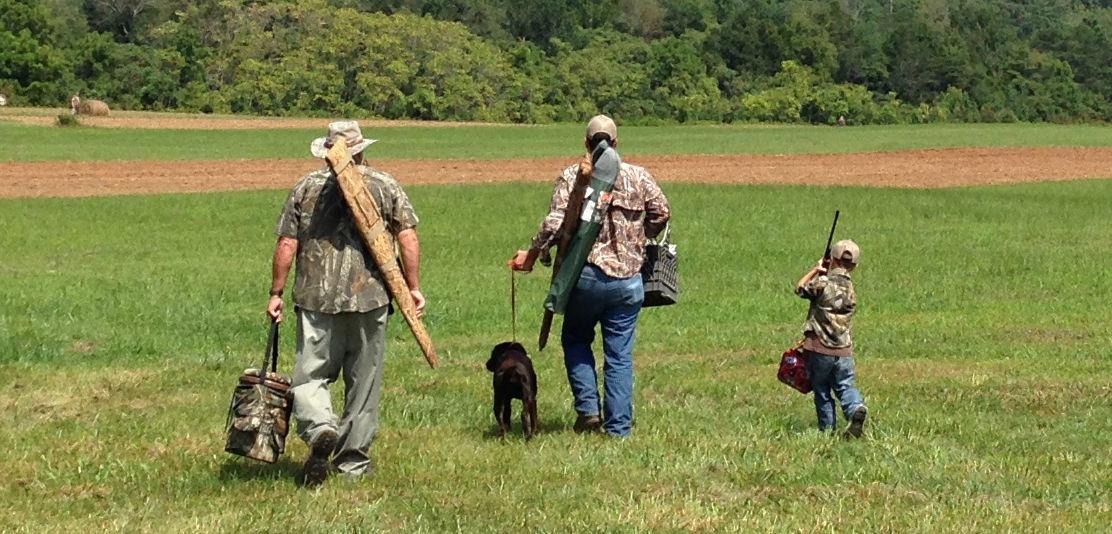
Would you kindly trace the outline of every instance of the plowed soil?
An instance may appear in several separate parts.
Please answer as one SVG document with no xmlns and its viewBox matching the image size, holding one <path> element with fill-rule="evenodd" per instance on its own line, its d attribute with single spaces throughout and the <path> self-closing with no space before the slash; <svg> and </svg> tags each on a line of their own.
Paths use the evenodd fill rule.
<svg viewBox="0 0 1112 534">
<path fill-rule="evenodd" d="M 663 183 L 691 182 L 721 184 L 800 184 L 826 186 L 855 186 L 929 188 L 1102 178 L 1112 178 L 1112 148 L 1028 148 L 1020 149 L 948 149 L 855 154 L 770 156 L 750 155 L 726 156 L 698 155 L 629 157 L 628 162 L 646 167 Z M 235 160 L 172 162 L 45 162 L 0 164 L 0 197 L 70 197 L 133 194 L 274 189 L 287 189 L 303 174 L 320 166 L 322 161 L 307 158 L 287 160 Z M 375 166 L 396 176 L 402 184 L 471 184 L 513 181 L 550 183 L 561 169 L 575 161 L 575 157 L 561 158 L 497 160 L 385 160 L 373 162 Z"/>
</svg>

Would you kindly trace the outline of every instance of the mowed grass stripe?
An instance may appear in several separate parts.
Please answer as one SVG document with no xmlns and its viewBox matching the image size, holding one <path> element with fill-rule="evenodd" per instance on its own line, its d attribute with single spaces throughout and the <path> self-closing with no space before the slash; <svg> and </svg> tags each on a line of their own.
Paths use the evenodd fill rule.
<svg viewBox="0 0 1112 534">
<path fill-rule="evenodd" d="M 407 188 L 423 218 L 424 286 L 430 298 L 429 324 L 446 365 L 430 372 L 400 321 L 391 325 L 382 431 L 374 449 L 378 472 L 369 480 L 331 483 L 318 493 L 297 490 L 291 479 L 306 449 L 294 439 L 283 462 L 272 467 L 232 458 L 221 451 L 227 398 L 237 373 L 262 357 L 272 229 L 284 192 L 1 201 L 0 368 L 0 467 L 9 482 L 0 487 L 0 524 L 29 529 L 246 530 L 265 522 L 299 530 L 511 531 L 713 530 L 1100 531 L 1112 520 L 1107 490 L 1112 484 L 1112 457 L 1106 447 L 1112 419 L 1112 377 L 1104 371 L 1112 329 L 1103 312 L 1112 284 L 1105 265 L 1112 243 L 1108 214 L 1112 180 L 953 190 L 900 190 L 668 185 L 681 252 L 682 303 L 672 308 L 646 310 L 637 336 L 637 428 L 628 442 L 576 436 L 559 350 L 533 353 L 540 379 L 541 435 L 531 443 L 493 440 L 488 373 L 482 367 L 491 345 L 510 336 L 508 253 L 527 242 L 547 204 L 548 186 L 525 184 Z M 820 253 L 831 211 L 843 210 L 838 234 L 862 244 L 857 329 L 859 381 L 871 407 L 870 440 L 849 444 L 814 433 L 811 401 L 774 381 L 778 353 L 797 337 L 806 306 L 790 292 L 793 283 Z M 547 271 L 519 277 L 520 335 L 532 348 Z M 283 344 L 286 370 L 293 350 L 293 325 L 285 326 Z"/>
<path fill-rule="evenodd" d="M 862 152 L 954 147 L 1112 146 L 1112 127 L 1095 125 L 994 124 L 990 125 L 919 125 L 850 127 L 842 128 L 804 126 L 714 125 L 622 127 L 619 139 L 626 156 L 690 154 L 785 154 Z M 289 129 L 251 130 L 164 130 L 97 128 L 61 128 L 30 126 L 0 122 L 0 162 L 17 161 L 193 160 L 233 159 L 298 158 L 307 157 L 309 141 L 323 133 L 317 130 Z M 375 158 L 457 158 L 502 159 L 565 156 L 582 151 L 583 126 L 566 124 L 538 126 L 490 126 L 441 128 L 407 127 L 369 128 L 364 135 L 380 140 L 372 149 Z"/>
</svg>

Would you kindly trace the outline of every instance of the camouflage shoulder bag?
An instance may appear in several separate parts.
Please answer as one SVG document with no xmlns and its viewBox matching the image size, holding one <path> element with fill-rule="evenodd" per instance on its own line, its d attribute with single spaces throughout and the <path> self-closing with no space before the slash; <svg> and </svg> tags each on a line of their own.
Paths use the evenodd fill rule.
<svg viewBox="0 0 1112 534">
<path fill-rule="evenodd" d="M 261 368 L 245 370 L 240 376 L 232 396 L 226 424 L 227 439 L 224 451 L 273 464 L 284 451 L 293 399 L 289 379 L 277 373 L 279 322 L 272 322 L 267 349 Z M 272 370 L 267 371 L 268 359 Z"/>
</svg>

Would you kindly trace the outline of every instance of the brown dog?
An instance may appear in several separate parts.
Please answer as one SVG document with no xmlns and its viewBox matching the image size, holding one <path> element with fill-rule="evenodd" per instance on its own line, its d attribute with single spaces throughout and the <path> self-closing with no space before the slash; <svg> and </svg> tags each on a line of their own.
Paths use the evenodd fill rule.
<svg viewBox="0 0 1112 534">
<path fill-rule="evenodd" d="M 531 439 L 536 431 L 537 425 L 536 403 L 537 381 L 532 363 L 523 346 L 515 342 L 504 342 L 495 346 L 486 365 L 487 369 L 493 373 L 493 411 L 500 428 L 500 435 L 504 438 L 511 425 L 511 399 L 522 399 L 522 426 L 525 439 Z"/>
</svg>

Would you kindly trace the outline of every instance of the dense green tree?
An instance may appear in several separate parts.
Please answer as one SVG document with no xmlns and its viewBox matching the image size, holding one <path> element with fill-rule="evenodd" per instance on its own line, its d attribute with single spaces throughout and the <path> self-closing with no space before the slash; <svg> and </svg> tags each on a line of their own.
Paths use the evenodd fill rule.
<svg viewBox="0 0 1112 534">
<path fill-rule="evenodd" d="M 728 110 L 728 103 L 722 94 L 715 79 L 710 75 L 700 53 L 705 35 L 699 32 L 689 32 L 681 37 L 669 37 L 652 42 L 650 53 L 649 76 L 654 101 L 659 105 L 657 116 L 682 122 L 695 121 L 722 121 Z"/>
<path fill-rule="evenodd" d="M 71 66 L 62 50 L 54 45 L 58 40 L 57 29 L 44 6 L 36 0 L 0 0 L 0 54 L 0 91 L 12 98 L 14 104 L 26 103 L 38 105 L 62 105 L 68 102 L 67 94 L 71 89 Z"/>
<path fill-rule="evenodd" d="M 690 30 L 702 32 L 717 26 L 716 9 L 714 0 L 661 0 L 660 4 L 664 11 L 663 27 L 666 32 L 674 36 L 679 36 Z"/>
<path fill-rule="evenodd" d="M 1112 6 L 1105 0 L 1046 0 L 1038 3 L 991 0 L 306 0 L 0 0 L 0 89 L 17 104 L 64 105 L 73 91 L 107 100 L 113 107 L 281 114 L 371 114 L 395 118 L 531 121 L 580 120 L 602 109 L 626 122 L 752 120 L 829 123 L 844 115 L 852 123 L 907 121 L 1112 120 Z"/>
<path fill-rule="evenodd" d="M 942 91 L 966 78 L 968 72 L 966 68 L 971 62 L 962 40 L 944 21 L 934 20 L 916 5 L 909 4 L 897 7 L 891 15 L 891 32 L 885 45 L 885 55 L 888 59 L 888 77 L 880 89 L 893 92 L 908 101 L 915 103 L 933 100 Z"/>
</svg>

